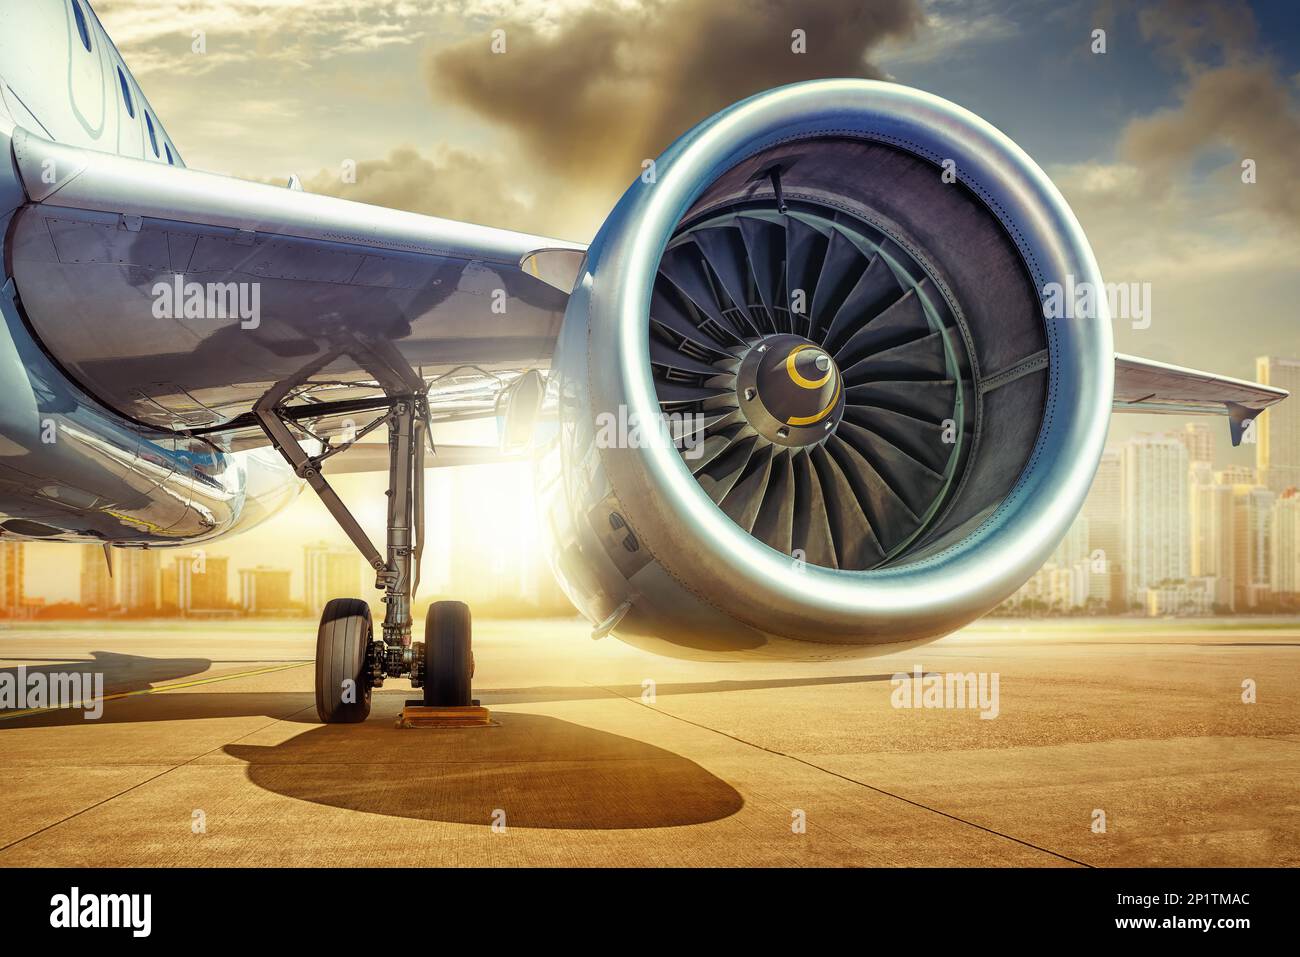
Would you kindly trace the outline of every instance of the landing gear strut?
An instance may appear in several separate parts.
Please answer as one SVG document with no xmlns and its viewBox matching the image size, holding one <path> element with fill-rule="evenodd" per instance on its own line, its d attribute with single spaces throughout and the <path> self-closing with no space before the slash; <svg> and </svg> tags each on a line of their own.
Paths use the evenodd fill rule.
<svg viewBox="0 0 1300 957">
<path fill-rule="evenodd" d="M 358 722 L 369 716 L 371 691 L 389 678 L 409 677 L 414 688 L 422 688 L 425 705 L 460 707 L 471 705 L 470 682 L 473 672 L 469 607 L 459 602 L 436 602 L 429 608 L 423 642 L 412 642 L 412 601 L 418 585 L 423 542 L 424 454 L 430 424 L 426 399 L 420 390 L 391 395 L 388 414 L 363 431 L 387 424 L 389 452 L 386 554 L 380 553 L 320 471 L 321 461 L 352 443 L 308 456 L 277 409 L 281 393 L 269 393 L 253 410 L 263 430 L 300 477 L 306 480 L 376 573 L 376 588 L 384 591 L 385 612 L 379 637 L 374 636 L 368 604 L 357 598 L 334 598 L 325 608 L 318 633 L 316 668 L 317 713 L 325 723 Z M 424 383 L 411 372 L 414 383 Z"/>
</svg>

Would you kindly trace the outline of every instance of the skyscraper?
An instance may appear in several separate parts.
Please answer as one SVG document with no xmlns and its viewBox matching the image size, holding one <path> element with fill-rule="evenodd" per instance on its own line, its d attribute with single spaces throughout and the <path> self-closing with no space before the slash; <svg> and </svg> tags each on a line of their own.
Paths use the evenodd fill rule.
<svg viewBox="0 0 1300 957">
<path fill-rule="evenodd" d="M 1265 603 L 1271 595 L 1272 512 L 1275 494 L 1262 486 L 1234 485 L 1233 489 L 1234 499 L 1234 562 L 1235 610 L 1239 611 Z"/>
<path fill-rule="evenodd" d="M 289 591 L 290 572 L 286 569 L 276 569 L 263 566 L 239 570 L 240 586 L 240 607 L 246 613 L 252 615 L 287 611 L 291 606 Z"/>
<path fill-rule="evenodd" d="M 1207 426 L 1200 423 L 1188 423 L 1177 435 L 1187 449 L 1190 464 L 1201 462 L 1210 464 L 1214 463 L 1214 432 Z"/>
<path fill-rule="evenodd" d="M 81 604 L 88 609 L 106 613 L 116 607 L 114 579 L 109 575 L 106 557 L 102 546 L 98 544 L 81 546 L 81 564 L 80 597 Z"/>
<path fill-rule="evenodd" d="M 1089 595 L 1114 608 L 1126 602 L 1126 587 L 1124 583 L 1124 559 L 1122 510 L 1121 453 L 1114 450 L 1106 450 L 1103 454 L 1083 509 L 1083 516 L 1087 519 L 1090 559 L 1098 554 L 1105 571 L 1091 574 Z"/>
<path fill-rule="evenodd" d="M 175 559 L 177 586 L 177 605 L 182 614 L 228 610 L 228 557 L 205 556 L 201 560 L 189 555 Z"/>
<path fill-rule="evenodd" d="M 157 551 L 145 549 L 116 549 L 121 604 L 127 612 L 150 614 L 158 610 L 160 602 L 159 584 L 160 558 Z"/>
<path fill-rule="evenodd" d="M 304 546 L 304 599 L 308 615 L 319 615 L 328 601 L 335 598 L 363 598 L 370 593 L 371 589 L 363 589 L 361 572 L 364 565 L 359 553 L 350 547 L 341 548 L 322 543 Z"/>
<path fill-rule="evenodd" d="M 1124 550 L 1129 604 L 1147 605 L 1146 591 L 1149 587 L 1175 581 L 1185 581 L 1188 575 L 1189 531 L 1187 449 L 1178 437 L 1166 433 L 1137 435 L 1126 443 L 1122 451 L 1122 510 L 1124 521 Z"/>
<path fill-rule="evenodd" d="M 1300 360 L 1264 356 L 1256 359 L 1256 378 L 1262 383 L 1287 389 L 1291 392 L 1291 398 L 1263 412 L 1256 421 L 1256 460 L 1260 483 L 1277 495 L 1291 487 L 1300 487 L 1300 403 L 1296 402 L 1300 394 Z"/>
<path fill-rule="evenodd" d="M 1257 472 L 1254 467 L 1243 465 L 1229 465 L 1225 469 L 1215 472 L 1215 480 L 1221 484 L 1232 485 L 1257 485 Z"/>
<path fill-rule="evenodd" d="M 1189 502 L 1190 541 L 1189 572 L 1193 578 L 1215 578 L 1212 602 L 1222 609 L 1231 610 L 1235 602 L 1234 534 L 1233 528 L 1234 508 L 1233 486 L 1218 481 L 1206 462 L 1192 464 L 1190 475 Z"/>
<path fill-rule="evenodd" d="M 0 545 L 0 613 L 8 617 L 15 617 L 22 613 L 24 605 L 24 588 L 25 560 L 24 543 L 20 541 L 2 541 Z"/>
<path fill-rule="evenodd" d="M 1274 504 L 1272 542 L 1272 589 L 1276 596 L 1293 600 L 1300 597 L 1300 491 L 1293 487 L 1284 491 Z"/>
</svg>

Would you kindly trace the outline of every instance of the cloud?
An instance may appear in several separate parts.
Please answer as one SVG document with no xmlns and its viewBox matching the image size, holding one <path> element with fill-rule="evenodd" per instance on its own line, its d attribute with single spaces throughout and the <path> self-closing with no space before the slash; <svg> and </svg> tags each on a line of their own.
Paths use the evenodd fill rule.
<svg viewBox="0 0 1300 957">
<path fill-rule="evenodd" d="M 1257 37 L 1257 28 L 1253 13 L 1242 0 L 1163 0 L 1141 7 L 1138 12 L 1138 24 L 1144 39 L 1155 44 L 1164 54 L 1172 56 L 1186 72 L 1191 73 L 1203 68 L 1207 57 L 1218 57 L 1231 61 L 1251 54 Z"/>
<path fill-rule="evenodd" d="M 1140 166 L 1154 188 L 1162 188 L 1172 176 L 1192 170 L 1197 160 L 1217 150 L 1227 152 L 1229 157 L 1216 174 L 1238 189 L 1241 203 L 1250 205 L 1300 230 L 1300 193 L 1295 190 L 1293 169 L 1296 156 L 1300 156 L 1300 115 L 1286 83 L 1271 64 L 1258 62 L 1220 67 L 1194 74 L 1179 107 L 1132 121 L 1125 130 L 1118 151 L 1123 158 Z M 1255 161 L 1256 183 L 1242 183 L 1242 160 Z"/>
<path fill-rule="evenodd" d="M 421 40 L 421 6 L 411 0 L 190 0 L 176 10 L 160 16 L 156 0 L 100 0 L 94 7 L 137 77 L 157 71 L 202 74 L 231 63 L 254 63 L 264 67 L 270 60 L 301 65 L 396 44 L 407 45 Z M 195 31 L 202 31 L 207 51 L 197 54 L 193 49 Z"/>
<path fill-rule="evenodd" d="M 508 171 L 482 156 L 454 149 L 442 149 L 429 158 L 408 145 L 392 150 L 386 158 L 360 161 L 356 165 L 355 182 L 344 182 L 341 170 L 323 170 L 303 182 L 305 190 L 360 202 L 455 220 L 526 231 L 537 228 L 538 214 L 527 196 L 514 196 L 502 185 L 510 182 Z"/>
<path fill-rule="evenodd" d="M 657 156 L 677 136 L 721 108 L 762 90 L 798 80 L 844 76 L 883 77 L 883 73 L 867 56 L 885 38 L 909 38 L 925 19 L 916 0 L 881 0 L 867 5 L 857 0 L 761 0 L 737 4 L 726 0 L 650 0 L 638 9 L 599 1 L 543 30 L 520 18 L 497 21 L 492 27 L 505 30 L 506 53 L 492 53 L 489 31 L 431 55 L 427 63 L 427 80 L 435 100 L 456 103 L 517 136 L 525 161 L 583 183 L 620 191 L 640 173 L 642 160 Z M 804 30 L 807 53 L 792 53 L 792 32 Z"/>
<path fill-rule="evenodd" d="M 1289 80 L 1256 47 L 1257 28 L 1251 9 L 1236 0 L 1166 0 L 1139 10 L 1138 20 L 1143 36 L 1176 62 L 1186 77 L 1178 106 L 1131 120 L 1121 134 L 1117 151 L 1119 159 L 1140 169 L 1146 188 L 1160 194 L 1196 178 L 1198 164 L 1218 162 L 1213 177 L 1234 194 L 1229 202 L 1258 209 L 1293 229 L 1300 230 L 1300 193 L 1295 192 L 1291 168 L 1300 150 L 1300 116 Z M 1254 160 L 1257 182 L 1242 182 L 1242 161 Z"/>
</svg>

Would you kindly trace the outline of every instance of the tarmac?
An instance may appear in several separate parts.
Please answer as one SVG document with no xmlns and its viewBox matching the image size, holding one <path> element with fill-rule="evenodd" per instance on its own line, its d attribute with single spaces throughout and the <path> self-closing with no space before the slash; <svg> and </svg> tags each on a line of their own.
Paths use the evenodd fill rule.
<svg viewBox="0 0 1300 957">
<path fill-rule="evenodd" d="M 829 664 L 685 662 L 655 657 L 608 639 L 592 642 L 589 627 L 575 620 L 476 621 L 476 695 L 494 714 L 493 728 L 396 729 L 410 684 L 391 680 L 374 695 L 371 719 L 360 725 L 321 726 L 313 699 L 314 622 L 19 623 L 0 631 L 0 672 L 103 672 L 103 716 L 89 721 L 79 709 L 0 713 L 0 866 L 459 866 L 1297 866 L 1300 858 L 1300 623 L 1256 620 L 985 620 L 930 646 L 886 657 Z M 931 679 L 894 680 L 917 669 L 936 678 L 972 673 L 998 694 L 983 707 L 916 707 Z"/>
</svg>

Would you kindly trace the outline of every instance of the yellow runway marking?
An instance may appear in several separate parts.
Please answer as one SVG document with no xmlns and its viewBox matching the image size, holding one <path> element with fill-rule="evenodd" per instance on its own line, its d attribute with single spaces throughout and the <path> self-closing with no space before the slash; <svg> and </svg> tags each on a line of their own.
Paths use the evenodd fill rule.
<svg viewBox="0 0 1300 957">
<path fill-rule="evenodd" d="M 261 669 L 171 683 L 149 688 L 106 695 L 99 699 L 92 699 L 91 705 L 96 700 L 104 702 L 135 696 L 148 695 L 240 678 L 260 675 L 298 668 L 313 663 L 309 661 L 305 661 Z M 61 708 L 36 708 L 0 714 L 0 720 L 8 720 L 35 714 L 60 710 L 71 710 L 72 706 Z"/>
</svg>

